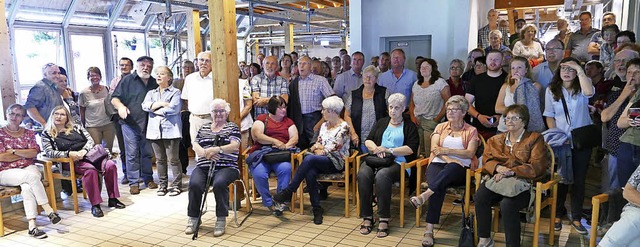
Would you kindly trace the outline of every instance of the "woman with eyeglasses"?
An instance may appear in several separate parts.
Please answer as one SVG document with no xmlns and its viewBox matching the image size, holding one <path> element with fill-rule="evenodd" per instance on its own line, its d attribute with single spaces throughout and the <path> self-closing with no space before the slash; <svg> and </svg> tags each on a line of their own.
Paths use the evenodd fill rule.
<svg viewBox="0 0 640 247">
<path fill-rule="evenodd" d="M 539 133 L 527 130 L 530 118 L 527 106 L 518 104 L 514 104 L 507 107 L 504 112 L 504 117 L 500 120 L 506 124 L 507 131 L 491 137 L 488 141 L 483 154 L 483 161 L 482 172 L 489 175 L 489 179 L 498 182 L 504 178 L 515 177 L 531 181 L 535 181 L 543 178 L 547 171 L 547 166 L 550 161 L 543 136 Z M 504 225 L 507 246 L 520 246 L 520 222 L 519 211 L 529 205 L 531 191 L 525 190 L 512 197 L 505 196 L 488 189 L 484 181 L 475 194 L 475 206 L 479 239 L 478 246 L 494 246 L 495 242 L 490 238 L 492 205 L 499 203 Z"/>
<path fill-rule="evenodd" d="M 571 138 L 571 131 L 578 128 L 592 124 L 588 104 L 589 98 L 594 95 L 595 89 L 590 80 L 580 65 L 578 60 L 572 57 L 568 57 L 560 60 L 560 66 L 556 71 L 545 93 L 545 107 L 543 115 L 549 129 L 557 128 Z M 558 199 L 556 204 L 558 211 L 555 221 L 554 230 L 561 230 L 562 226 L 561 217 L 566 216 L 565 202 L 570 185 L 572 190 L 571 201 L 571 219 L 573 228 L 581 234 L 586 235 L 587 231 L 581 222 L 585 188 L 585 181 L 591 155 L 591 148 L 586 148 L 579 150 L 573 147 L 570 139 L 560 147 L 554 147 L 554 152 L 570 153 L 571 158 L 565 165 L 572 168 L 572 172 L 564 173 L 565 169 L 559 168 L 561 180 L 558 186 Z M 555 155 L 560 160 L 567 160 L 567 156 Z"/>
<path fill-rule="evenodd" d="M 422 246 L 434 246 L 434 225 L 439 223 L 442 206 L 445 198 L 446 190 L 448 187 L 464 185 L 466 169 L 470 167 L 475 156 L 476 150 L 480 141 L 476 128 L 464 122 L 464 116 L 466 115 L 469 105 L 468 101 L 462 96 L 457 95 L 449 98 L 445 104 L 446 114 L 448 121 L 437 125 L 431 137 L 430 157 L 429 158 L 431 163 L 427 166 L 427 180 L 429 187 L 427 190 L 418 196 L 410 197 L 410 203 L 417 209 L 427 202 L 426 227 L 422 241 Z"/>
<path fill-rule="evenodd" d="M 450 77 L 446 81 L 449 87 L 451 96 L 458 95 L 463 96 L 467 93 L 465 91 L 466 89 L 466 84 L 461 77 L 463 73 L 464 66 L 464 62 L 459 59 L 453 59 L 450 63 L 449 71 Z"/>
<path fill-rule="evenodd" d="M 22 105 L 14 104 L 8 107 L 6 113 L 8 124 L 0 129 L 0 186 L 20 186 L 26 217 L 28 221 L 28 232 L 29 236 L 40 239 L 48 237 L 45 232 L 37 228 L 36 223 L 36 217 L 38 214 L 37 206 L 41 206 L 51 223 L 56 224 L 61 220 L 59 216 L 52 208 L 49 204 L 48 198 L 41 180 L 42 176 L 41 172 L 34 164 L 34 160 L 40 151 L 38 144 L 36 143 L 35 132 L 20 126 L 27 114 L 26 110 Z"/>
</svg>

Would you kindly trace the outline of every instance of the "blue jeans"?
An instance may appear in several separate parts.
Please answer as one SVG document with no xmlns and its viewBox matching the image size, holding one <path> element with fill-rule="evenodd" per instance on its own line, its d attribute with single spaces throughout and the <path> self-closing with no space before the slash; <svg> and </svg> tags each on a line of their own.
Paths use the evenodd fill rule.
<svg viewBox="0 0 640 247">
<path fill-rule="evenodd" d="M 309 142 L 306 142 L 310 144 L 314 142 L 313 138 L 315 133 L 313 129 L 316 124 L 322 119 L 322 115 L 320 111 L 316 111 L 310 113 L 304 114 L 302 115 L 303 119 L 303 133 L 302 137 L 305 138 Z"/>
<path fill-rule="evenodd" d="M 152 158 L 152 151 L 151 146 L 147 140 L 144 133 L 139 126 L 123 123 L 121 124 L 125 146 L 127 174 L 130 186 L 136 185 L 137 187 L 139 178 L 141 175 L 146 185 L 149 182 L 153 181 Z"/>
<path fill-rule="evenodd" d="M 617 156 L 611 155 L 609 155 L 608 160 L 608 172 L 609 186 L 609 190 L 618 189 L 624 186 L 623 184 L 622 186 L 618 178 L 618 170 L 617 166 L 618 160 Z"/>
<path fill-rule="evenodd" d="M 265 207 L 269 207 L 273 205 L 272 196 L 269 190 L 269 181 L 268 181 L 270 172 L 274 172 L 277 176 L 277 192 L 279 192 L 286 188 L 289 183 L 291 176 L 292 167 L 290 162 L 281 162 L 273 164 L 268 164 L 264 162 L 260 162 L 255 166 L 250 166 L 249 168 L 254 180 L 257 191 L 259 192 L 262 198 L 262 203 Z"/>
<path fill-rule="evenodd" d="M 636 169 L 640 163 L 640 147 L 634 145 L 629 143 L 621 142 L 618 151 L 617 170 L 618 168 L 618 180 L 622 187 L 624 187 L 633 173 Z"/>
</svg>

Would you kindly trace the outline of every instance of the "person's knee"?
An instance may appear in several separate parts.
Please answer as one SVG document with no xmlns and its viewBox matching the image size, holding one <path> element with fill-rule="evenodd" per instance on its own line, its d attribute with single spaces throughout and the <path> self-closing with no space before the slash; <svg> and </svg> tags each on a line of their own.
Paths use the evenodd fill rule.
<svg viewBox="0 0 640 247">
<path fill-rule="evenodd" d="M 263 181 L 268 180 L 269 176 L 269 171 L 263 168 L 256 168 L 252 170 L 252 175 L 255 181 Z"/>
<path fill-rule="evenodd" d="M 219 180 L 213 182 L 213 189 L 214 193 L 227 192 L 228 190 L 228 186 L 232 183 L 227 183 L 227 181 Z"/>
</svg>

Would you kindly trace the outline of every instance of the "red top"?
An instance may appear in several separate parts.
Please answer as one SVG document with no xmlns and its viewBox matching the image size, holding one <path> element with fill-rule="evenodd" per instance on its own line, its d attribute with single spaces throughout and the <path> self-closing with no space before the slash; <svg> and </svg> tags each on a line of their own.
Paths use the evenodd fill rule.
<svg viewBox="0 0 640 247">
<path fill-rule="evenodd" d="M 9 134 L 4 128 L 0 128 L 0 153 L 5 152 L 11 149 L 35 149 L 40 153 L 40 148 L 37 144 L 34 131 L 27 129 L 24 130 L 24 134 L 19 137 L 14 137 Z M 0 171 L 16 168 L 23 168 L 33 164 L 33 159 L 29 159 L 23 158 L 17 160 L 13 162 L 0 162 Z"/>
<path fill-rule="evenodd" d="M 267 122 L 266 131 L 266 135 L 270 137 L 278 140 L 285 143 L 289 141 L 289 135 L 288 130 L 290 126 L 294 125 L 294 123 L 291 119 L 286 116 L 279 122 L 270 117 L 268 121 L 266 121 L 268 114 L 263 114 L 256 117 L 255 121 L 260 121 L 264 123 Z M 254 144 L 252 147 L 250 153 L 262 147 L 262 144 L 254 140 Z"/>
</svg>

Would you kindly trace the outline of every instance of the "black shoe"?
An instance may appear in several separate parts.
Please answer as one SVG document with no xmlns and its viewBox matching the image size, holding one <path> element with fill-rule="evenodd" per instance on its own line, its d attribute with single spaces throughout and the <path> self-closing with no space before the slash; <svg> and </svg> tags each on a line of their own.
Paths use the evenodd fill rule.
<svg viewBox="0 0 640 247">
<path fill-rule="evenodd" d="M 104 215 L 103 211 L 101 209 L 100 205 L 94 205 L 93 207 L 92 205 L 91 212 L 94 217 L 103 217 Z"/>
<path fill-rule="evenodd" d="M 286 189 L 285 189 L 273 196 L 273 201 L 277 202 L 278 203 L 283 203 L 291 201 L 292 196 L 292 192 L 290 192 Z"/>
<path fill-rule="evenodd" d="M 574 224 L 574 222 L 571 223 L 572 226 L 576 231 L 577 232 L 583 235 L 587 235 L 588 233 L 588 232 L 584 226 L 580 223 L 577 225 Z"/>
<path fill-rule="evenodd" d="M 108 201 L 108 207 L 112 208 L 114 207 L 118 209 L 122 209 L 126 207 L 127 206 L 116 198 L 110 198 Z"/>
<path fill-rule="evenodd" d="M 554 230 L 556 231 L 560 231 L 562 228 L 562 224 L 561 222 L 558 222 L 554 223 Z"/>
<path fill-rule="evenodd" d="M 57 213 L 53 212 L 49 214 L 48 217 L 50 220 L 52 224 L 56 224 L 61 221 L 61 219 L 59 215 Z"/>
<path fill-rule="evenodd" d="M 78 193 L 82 193 L 83 191 L 83 187 L 82 180 L 76 180 L 76 187 L 77 187 L 76 189 Z"/>
<path fill-rule="evenodd" d="M 328 193 L 327 188 L 323 188 L 319 190 L 320 201 L 321 200 L 326 200 L 328 197 Z"/>
<path fill-rule="evenodd" d="M 29 231 L 28 234 L 32 237 L 39 239 L 43 239 L 48 237 L 46 233 L 45 232 L 40 230 L 37 227 Z"/>
<path fill-rule="evenodd" d="M 323 215 L 324 211 L 322 207 L 313 207 L 312 211 L 314 216 L 313 220 L 314 224 L 319 225 L 323 223 Z"/>
</svg>

